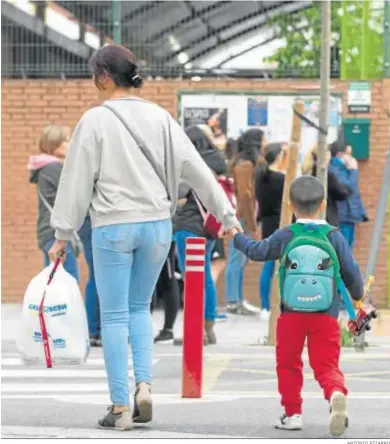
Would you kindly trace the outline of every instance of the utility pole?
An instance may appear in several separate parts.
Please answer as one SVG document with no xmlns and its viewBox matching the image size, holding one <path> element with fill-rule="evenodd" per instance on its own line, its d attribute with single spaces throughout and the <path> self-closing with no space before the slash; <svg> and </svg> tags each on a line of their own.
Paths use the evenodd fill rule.
<svg viewBox="0 0 390 444">
<path fill-rule="evenodd" d="M 319 126 L 324 129 L 328 130 L 329 118 L 330 82 L 330 48 L 331 26 L 331 0 L 321 0 L 321 53 L 320 76 L 320 107 Z M 327 135 L 323 134 L 320 131 L 318 142 L 317 176 L 317 177 L 324 186 L 325 193 L 325 197 L 327 197 L 327 148 Z M 325 219 L 325 213 L 321 216 Z"/>
<path fill-rule="evenodd" d="M 113 39 L 116 44 L 120 45 L 121 43 L 121 0 L 113 0 L 112 7 L 113 30 Z"/>
</svg>

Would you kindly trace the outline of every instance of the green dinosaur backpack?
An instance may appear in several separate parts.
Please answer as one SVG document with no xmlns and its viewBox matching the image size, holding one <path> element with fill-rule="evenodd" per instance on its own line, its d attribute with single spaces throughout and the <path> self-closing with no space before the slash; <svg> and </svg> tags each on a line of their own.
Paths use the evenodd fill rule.
<svg viewBox="0 0 390 444">
<path fill-rule="evenodd" d="M 288 226 L 293 235 L 286 247 L 280 262 L 279 272 L 279 281 L 281 302 L 285 308 L 291 311 L 304 312 L 323 312 L 329 309 L 338 290 L 341 280 L 339 263 L 336 252 L 328 238 L 328 234 L 336 228 L 326 224 L 312 224 L 295 224 Z"/>
</svg>

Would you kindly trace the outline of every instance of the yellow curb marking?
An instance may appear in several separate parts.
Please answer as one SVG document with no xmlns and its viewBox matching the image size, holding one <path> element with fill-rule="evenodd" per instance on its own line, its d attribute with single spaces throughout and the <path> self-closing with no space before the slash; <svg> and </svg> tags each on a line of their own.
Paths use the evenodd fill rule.
<svg viewBox="0 0 390 444">
<path fill-rule="evenodd" d="M 203 373 L 203 394 L 210 392 L 222 374 L 227 368 L 231 358 L 227 355 L 217 355 L 208 358 L 204 364 Z"/>
</svg>

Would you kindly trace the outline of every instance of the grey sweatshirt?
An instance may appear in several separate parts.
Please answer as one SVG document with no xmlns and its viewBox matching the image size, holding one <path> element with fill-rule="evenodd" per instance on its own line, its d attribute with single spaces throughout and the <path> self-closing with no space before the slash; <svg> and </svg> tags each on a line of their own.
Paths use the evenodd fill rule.
<svg viewBox="0 0 390 444">
<path fill-rule="evenodd" d="M 76 126 L 63 168 L 50 224 L 56 229 L 56 239 L 69 240 L 74 230 L 79 230 L 88 211 L 91 215 L 92 227 L 124 223 L 132 223 L 161 220 L 169 218 L 174 214 L 178 197 L 178 188 L 180 179 L 185 180 L 197 194 L 206 208 L 228 229 L 238 225 L 235 212 L 223 190 L 178 123 L 161 107 L 139 98 L 131 97 L 107 101 L 108 105 L 114 108 L 143 142 L 151 157 L 159 169 L 161 175 L 166 178 L 166 186 L 161 181 L 155 171 L 123 124 L 112 111 L 101 106 L 88 110 Z"/>
</svg>

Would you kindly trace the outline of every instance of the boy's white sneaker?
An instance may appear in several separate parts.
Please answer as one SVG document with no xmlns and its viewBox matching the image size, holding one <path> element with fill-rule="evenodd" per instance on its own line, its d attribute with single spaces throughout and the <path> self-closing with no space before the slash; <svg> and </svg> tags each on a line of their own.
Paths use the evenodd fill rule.
<svg viewBox="0 0 390 444">
<path fill-rule="evenodd" d="M 303 415 L 295 414 L 290 417 L 289 417 L 285 414 L 278 418 L 278 419 L 275 425 L 275 428 L 279 429 L 288 430 L 301 430 L 303 425 L 302 416 Z"/>
<path fill-rule="evenodd" d="M 338 436 L 342 435 L 348 426 L 347 400 L 347 397 L 341 392 L 336 391 L 332 395 L 330 401 L 330 413 L 331 411 L 329 429 L 332 436 Z"/>
</svg>

